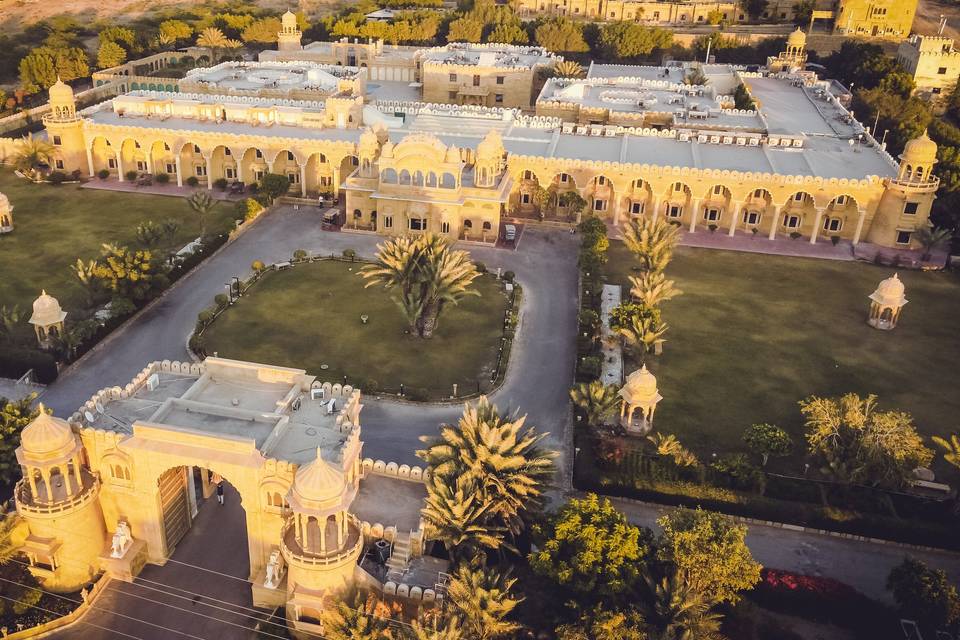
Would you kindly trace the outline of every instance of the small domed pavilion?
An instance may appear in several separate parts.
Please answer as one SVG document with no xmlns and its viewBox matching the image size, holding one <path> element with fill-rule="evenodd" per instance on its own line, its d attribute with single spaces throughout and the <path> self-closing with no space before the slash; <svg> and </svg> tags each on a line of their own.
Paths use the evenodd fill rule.
<svg viewBox="0 0 960 640">
<path fill-rule="evenodd" d="M 663 399 L 658 390 L 656 377 L 643 365 L 641 369 L 635 371 L 628 376 L 626 382 L 618 393 L 622 400 L 620 418 L 621 425 L 630 433 L 644 435 L 652 429 L 652 422 L 656 405 Z M 635 419 L 635 414 L 639 410 L 640 414 L 639 419 Z"/>
<path fill-rule="evenodd" d="M 0 234 L 5 234 L 13 231 L 13 208 L 9 201 L 8 197 L 4 194 L 0 192 Z"/>
<path fill-rule="evenodd" d="M 905 287 L 896 273 L 891 277 L 881 281 L 876 290 L 868 297 L 871 301 L 868 323 L 876 329 L 885 330 L 891 330 L 896 327 L 902 308 L 908 301 L 905 296 Z"/>
<path fill-rule="evenodd" d="M 63 332 L 65 319 L 67 315 L 62 309 L 58 301 L 43 290 L 41 294 L 33 303 L 33 312 L 29 321 L 34 327 L 39 344 L 45 348 L 50 346 L 52 339 Z"/>
</svg>

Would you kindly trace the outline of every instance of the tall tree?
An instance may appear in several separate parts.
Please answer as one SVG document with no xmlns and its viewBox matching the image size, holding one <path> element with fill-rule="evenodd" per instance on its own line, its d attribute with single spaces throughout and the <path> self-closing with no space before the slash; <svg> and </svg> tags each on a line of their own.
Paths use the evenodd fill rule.
<svg viewBox="0 0 960 640">
<path fill-rule="evenodd" d="M 680 233 L 678 227 L 667 222 L 662 216 L 656 218 L 645 216 L 632 220 L 624 229 L 624 242 L 627 247 L 635 256 L 639 262 L 642 271 L 663 272 L 672 258 L 674 250 L 680 239 Z"/>
<path fill-rule="evenodd" d="M 669 327 L 666 323 L 661 321 L 659 312 L 644 310 L 641 312 L 630 315 L 624 324 L 619 324 L 612 329 L 623 338 L 628 348 L 638 352 L 647 354 L 656 352 L 657 347 L 667 341 L 664 337 Z"/>
<path fill-rule="evenodd" d="M 617 387 L 613 385 L 605 385 L 601 380 L 594 380 L 588 383 L 581 383 L 570 389 L 569 395 L 579 416 L 588 427 L 599 427 L 615 412 L 620 403 Z"/>
<path fill-rule="evenodd" d="M 0 306 L 0 333 L 8 339 L 12 339 L 18 326 L 25 317 L 18 304 L 14 304 L 10 308 L 5 305 Z"/>
<path fill-rule="evenodd" d="M 805 419 L 806 437 L 811 453 L 822 458 L 831 472 L 843 481 L 862 482 L 900 488 L 910 477 L 915 468 L 929 466 L 934 453 L 924 445 L 922 436 L 918 433 L 909 414 L 897 411 L 881 411 L 877 409 L 877 397 L 871 394 L 864 398 L 851 393 L 838 398 L 823 398 L 812 396 L 800 402 L 801 412 Z"/>
<path fill-rule="evenodd" d="M 242 31 L 241 37 L 244 42 L 249 43 L 253 42 L 258 43 L 273 43 L 277 42 L 278 34 L 282 27 L 281 19 L 274 17 L 266 17 L 253 22 Z"/>
<path fill-rule="evenodd" d="M 33 404 L 38 395 L 34 393 L 18 400 L 10 400 L 0 397 L 0 483 L 11 484 L 20 475 L 20 466 L 15 455 L 15 450 L 19 446 L 21 432 L 31 421 L 39 415 L 40 408 L 34 408 Z"/>
<path fill-rule="evenodd" d="M 35 179 L 38 177 L 42 168 L 53 166 L 57 152 L 55 147 L 44 139 L 27 134 L 16 145 L 13 159 L 14 165 L 17 169 Z"/>
<path fill-rule="evenodd" d="M 657 559 L 674 567 L 678 576 L 702 597 L 705 603 L 711 605 L 726 602 L 735 603 L 739 600 L 741 591 L 749 590 L 759 582 L 761 565 L 755 561 L 745 543 L 746 527 L 735 524 L 729 516 L 699 509 L 695 510 L 680 508 L 658 519 L 662 532 L 657 543 Z"/>
<path fill-rule="evenodd" d="M 552 18 L 541 23 L 535 28 L 534 37 L 537 44 L 551 51 L 562 53 L 583 53 L 589 51 L 589 47 L 584 38 L 583 26 L 566 18 Z"/>
<path fill-rule="evenodd" d="M 466 15 L 450 22 L 448 29 L 447 43 L 460 42 L 466 42 L 479 43 L 482 38 L 484 23 L 469 15 Z"/>
<path fill-rule="evenodd" d="M 944 228 L 936 228 L 931 225 L 924 225 L 915 230 L 912 238 L 919 243 L 922 248 L 921 260 L 929 260 L 934 250 L 939 247 L 947 243 L 952 239 L 954 234 L 952 230 Z"/>
<path fill-rule="evenodd" d="M 480 295 L 469 286 L 480 275 L 465 251 L 452 249 L 444 238 L 432 233 L 416 236 L 402 236 L 388 240 L 379 245 L 375 263 L 362 268 L 359 274 L 367 280 L 366 287 L 381 285 L 386 289 L 394 291 L 394 298 L 408 322 L 412 333 L 424 338 L 432 336 L 442 312 L 447 305 L 455 305 L 466 295 Z"/>
<path fill-rule="evenodd" d="M 932 439 L 934 443 L 944 450 L 944 458 L 946 462 L 960 469 L 960 436 L 953 434 L 948 439 L 933 435 Z"/>
<path fill-rule="evenodd" d="M 493 510 L 493 501 L 481 493 L 477 481 L 465 476 L 450 478 L 432 474 L 427 483 L 427 494 L 420 514 L 431 537 L 443 543 L 453 563 L 476 556 L 486 549 L 497 550 L 504 544 L 502 528 L 490 523 Z"/>
<path fill-rule="evenodd" d="M 121 65 L 126 62 L 127 56 L 127 52 L 118 44 L 114 42 L 108 41 L 100 45 L 97 55 L 97 64 L 100 69 L 107 69 Z"/>
<path fill-rule="evenodd" d="M 135 302 L 148 298 L 152 293 L 166 284 L 166 280 L 151 251 L 130 250 L 129 248 L 110 244 L 103 244 L 100 257 L 92 274 L 97 282 L 97 286 L 111 292 L 115 297 Z"/>
<path fill-rule="evenodd" d="M 902 563 L 891 570 L 887 580 L 887 589 L 892 592 L 901 614 L 917 621 L 933 630 L 942 628 L 960 621 L 960 595 L 943 570 L 928 568 L 923 562 L 906 556 Z"/>
<path fill-rule="evenodd" d="M 520 625 L 506 619 L 523 599 L 510 594 L 516 580 L 493 569 L 486 569 L 478 562 L 460 565 L 448 585 L 447 594 L 451 605 L 463 620 L 469 637 L 473 640 L 490 640 L 510 636 L 520 630 Z"/>
<path fill-rule="evenodd" d="M 96 261 L 91 259 L 85 262 L 80 258 L 77 258 L 76 263 L 70 266 L 71 271 L 84 288 L 86 295 L 87 306 L 92 307 L 97 288 L 97 281 L 95 277 Z"/>
<path fill-rule="evenodd" d="M 671 300 L 683 293 L 676 287 L 674 281 L 667 279 L 662 271 L 645 271 L 639 276 L 630 276 L 629 280 L 631 284 L 630 294 L 640 305 L 648 309 L 658 309 L 662 303 Z"/>
<path fill-rule="evenodd" d="M 762 458 L 762 465 L 766 465 L 770 456 L 782 457 L 789 454 L 793 446 L 793 441 L 790 435 L 781 428 L 770 424 L 763 423 L 752 425 L 746 429 L 743 435 L 743 441 L 750 450 Z"/>
<path fill-rule="evenodd" d="M 656 49 L 662 49 L 670 46 L 673 40 L 673 35 L 671 31 L 656 27 L 649 27 L 626 21 L 617 21 L 603 24 L 600 28 L 599 45 L 604 55 L 614 59 L 633 58 L 648 55 Z"/>
<path fill-rule="evenodd" d="M 412 624 L 409 640 L 468 640 L 459 617 L 455 615 L 447 616 L 437 609 L 431 612 L 423 612 L 420 619 L 415 620 Z"/>
<path fill-rule="evenodd" d="M 720 629 L 721 615 L 711 612 L 711 606 L 704 596 L 679 573 L 675 571 L 666 576 L 658 579 L 648 573 L 643 576 L 646 589 L 645 597 L 641 599 L 644 620 L 653 637 L 659 640 L 721 640 Z"/>
<path fill-rule="evenodd" d="M 206 236 L 206 222 L 208 214 L 216 204 L 210 194 L 205 191 L 197 190 L 186 199 L 191 208 L 197 215 L 200 223 L 201 237 Z"/>
<path fill-rule="evenodd" d="M 374 610 L 374 603 L 372 599 L 364 600 L 361 596 L 356 596 L 353 607 L 346 601 L 340 600 L 324 608 L 322 615 L 323 631 L 325 640 L 392 640 L 396 637 L 388 625 L 388 621 L 378 616 Z"/>
<path fill-rule="evenodd" d="M 187 40 L 193 35 L 193 28 L 187 23 L 181 20 L 172 19 L 161 22 L 158 29 L 158 34 L 157 38 L 159 43 L 164 46 L 174 45 Z"/>
</svg>

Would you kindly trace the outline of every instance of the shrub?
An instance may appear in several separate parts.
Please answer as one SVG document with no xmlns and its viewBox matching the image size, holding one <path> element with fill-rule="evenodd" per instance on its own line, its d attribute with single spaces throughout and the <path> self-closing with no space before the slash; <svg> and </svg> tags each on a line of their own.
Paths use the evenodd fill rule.
<svg viewBox="0 0 960 640">
<path fill-rule="evenodd" d="M 799 238 L 803 236 L 800 232 L 794 231 L 789 234 L 789 237 L 794 240 L 798 239 Z"/>
<path fill-rule="evenodd" d="M 512 283 L 515 279 L 515 274 L 512 270 L 508 270 L 502 273 L 502 278 L 505 282 Z"/>
<path fill-rule="evenodd" d="M 224 178 L 219 178 L 213 181 L 213 186 L 217 189 L 222 191 L 226 189 L 228 184 L 227 180 Z"/>
<path fill-rule="evenodd" d="M 226 294 L 221 293 L 216 295 L 214 299 L 218 307 L 222 307 L 226 306 L 229 302 L 230 297 Z"/>
<path fill-rule="evenodd" d="M 190 338 L 188 344 L 189 349 L 195 353 L 199 355 L 204 352 L 204 341 L 203 336 L 194 333 Z"/>
<path fill-rule="evenodd" d="M 97 176 L 102 180 L 103 180 L 107 179 L 110 175 L 110 171 L 107 169 L 102 169 L 97 172 Z"/>
<path fill-rule="evenodd" d="M 765 475 L 758 467 L 750 463 L 744 454 L 725 455 L 711 464 L 711 470 L 721 478 L 731 488 L 759 493 L 762 493 L 765 485 Z"/>
<path fill-rule="evenodd" d="M 578 372 L 579 376 L 583 379 L 596 379 L 600 377 L 602 366 L 602 359 L 598 356 L 588 356 L 581 359 L 579 363 Z"/>
<path fill-rule="evenodd" d="M 170 179 L 170 175 L 166 173 L 159 173 L 154 176 L 154 180 L 159 184 L 165 184 L 169 183 Z"/>
<path fill-rule="evenodd" d="M 137 179 L 138 177 L 138 172 L 134 170 L 128 170 L 124 175 L 127 181 L 133 181 Z"/>
<path fill-rule="evenodd" d="M 426 402 L 429 398 L 429 393 L 425 388 L 417 387 L 405 387 L 404 396 L 409 400 L 419 402 Z"/>
<path fill-rule="evenodd" d="M 198 314 L 198 322 L 204 325 L 207 324 L 213 320 L 214 314 L 210 309 L 205 309 Z"/>
<path fill-rule="evenodd" d="M 74 181 L 80 181 L 83 175 L 81 170 L 77 169 L 73 171 L 72 171 L 70 175 L 71 179 Z"/>
<path fill-rule="evenodd" d="M 708 224 L 708 228 L 711 233 L 715 233 L 718 228 L 718 225 L 714 224 L 710 224 L 709 226 Z"/>
<path fill-rule="evenodd" d="M 293 252 L 293 257 L 294 261 L 304 261 L 307 257 L 307 251 L 303 249 L 298 249 Z"/>
<path fill-rule="evenodd" d="M 264 207 L 256 200 L 252 198 L 247 198 L 236 203 L 236 210 L 238 218 L 248 221 L 254 219 L 264 211 Z"/>
<path fill-rule="evenodd" d="M 477 261 L 479 262 L 474 262 L 474 266 L 477 272 L 482 274 L 487 272 L 487 268 L 485 264 L 486 263 L 481 262 Z"/>
<path fill-rule="evenodd" d="M 377 381 L 371 378 L 367 378 L 361 381 L 360 386 L 361 391 L 368 394 L 376 393 L 379 389 L 379 385 Z"/>
<path fill-rule="evenodd" d="M 47 178 L 50 183 L 55 185 L 59 185 L 66 181 L 67 176 L 64 172 L 60 171 L 54 171 L 49 174 Z"/>
<path fill-rule="evenodd" d="M 52 383 L 58 375 L 55 359 L 48 353 L 33 349 L 13 346 L 4 344 L 0 348 L 0 377 L 17 379 L 32 368 L 36 380 L 44 384 Z"/>
<path fill-rule="evenodd" d="M 251 268 L 258 273 L 264 271 L 266 267 L 263 261 L 259 260 L 254 260 L 251 264 Z"/>
<path fill-rule="evenodd" d="M 343 250 L 342 255 L 343 257 L 352 261 L 356 258 L 356 251 L 352 249 L 348 248 L 348 249 Z"/>
<path fill-rule="evenodd" d="M 197 177 L 195 176 L 189 176 L 186 180 L 186 184 L 191 187 L 196 187 L 199 185 L 199 181 Z"/>
<path fill-rule="evenodd" d="M 751 229 L 751 233 L 755 236 L 759 233 L 759 229 L 756 227 L 752 227 Z"/>
<path fill-rule="evenodd" d="M 830 235 L 831 242 L 834 246 L 838 245 L 840 241 L 840 237 L 836 235 L 832 235 L 831 237 Z"/>
</svg>

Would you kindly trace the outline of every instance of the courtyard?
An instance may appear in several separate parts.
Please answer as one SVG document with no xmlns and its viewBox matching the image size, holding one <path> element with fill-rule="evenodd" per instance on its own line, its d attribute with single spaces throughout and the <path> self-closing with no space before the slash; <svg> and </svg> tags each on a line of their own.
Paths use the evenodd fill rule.
<svg viewBox="0 0 960 640">
<path fill-rule="evenodd" d="M 899 271 L 909 302 L 895 331 L 877 331 L 866 324 L 870 293 L 895 270 L 870 264 L 679 247 L 666 273 L 684 294 L 664 304 L 664 320 L 669 326 L 662 356 L 648 358 L 664 399 L 657 408 L 656 429 L 674 435 L 703 457 L 744 451 L 741 434 L 748 425 L 764 422 L 778 424 L 794 437 L 793 456 L 769 462 L 771 469 L 794 473 L 802 471 L 804 425 L 796 402 L 810 395 L 832 396 L 850 392 L 878 394 L 881 408 L 909 411 L 922 434 L 946 436 L 956 431 L 960 405 L 955 354 L 960 352 L 960 337 L 952 320 L 960 316 L 960 280 L 952 273 Z M 606 270 L 609 281 L 627 285 L 635 260 L 621 242 L 611 242 Z M 949 471 L 940 455 L 934 466 L 939 475 Z M 627 374 L 640 364 L 627 360 Z"/>
<path fill-rule="evenodd" d="M 266 274 L 248 293 L 213 322 L 203 333 L 205 352 L 223 357 L 258 362 L 282 362 L 287 366 L 301 368 L 332 382 L 346 381 L 353 385 L 395 393 L 403 386 L 407 396 L 416 399 L 449 397 L 457 383 L 459 396 L 489 389 L 500 346 L 507 297 L 500 282 L 490 274 L 479 277 L 474 284 L 481 296 L 467 296 L 456 306 L 445 306 L 434 336 L 427 340 L 409 336 L 403 315 L 388 292 L 379 287 L 364 288 L 365 281 L 357 274 L 363 263 L 324 260 Z"/>
<path fill-rule="evenodd" d="M 79 185 L 67 184 L 57 186 L 31 183 L 16 177 L 10 170 L 0 170 L 0 193 L 6 194 L 14 208 L 15 231 L 0 238 L 0 303 L 9 307 L 19 304 L 20 310 L 29 313 L 33 301 L 43 288 L 58 299 L 66 312 L 75 311 L 85 305 L 85 291 L 70 269 L 79 257 L 85 261 L 99 257 L 102 243 L 139 248 L 136 231 L 138 225 L 146 221 L 158 223 L 173 219 L 180 223 L 174 236 L 163 238 L 152 250 L 161 254 L 176 250 L 200 235 L 200 219 L 183 198 L 85 189 L 81 191 Z M 232 227 L 232 206 L 217 205 L 212 210 L 206 223 L 208 232 L 222 232 Z"/>
</svg>

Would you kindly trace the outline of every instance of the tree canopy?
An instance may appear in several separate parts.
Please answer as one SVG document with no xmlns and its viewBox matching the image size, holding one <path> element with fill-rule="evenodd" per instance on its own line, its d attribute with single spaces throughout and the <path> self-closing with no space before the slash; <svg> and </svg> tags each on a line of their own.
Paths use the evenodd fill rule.
<svg viewBox="0 0 960 640">
<path fill-rule="evenodd" d="M 541 23 L 535 28 L 534 37 L 537 44 L 551 51 L 562 53 L 580 53 L 589 51 L 589 46 L 584 38 L 583 29 L 580 24 L 565 18 L 552 18 Z"/>
</svg>

